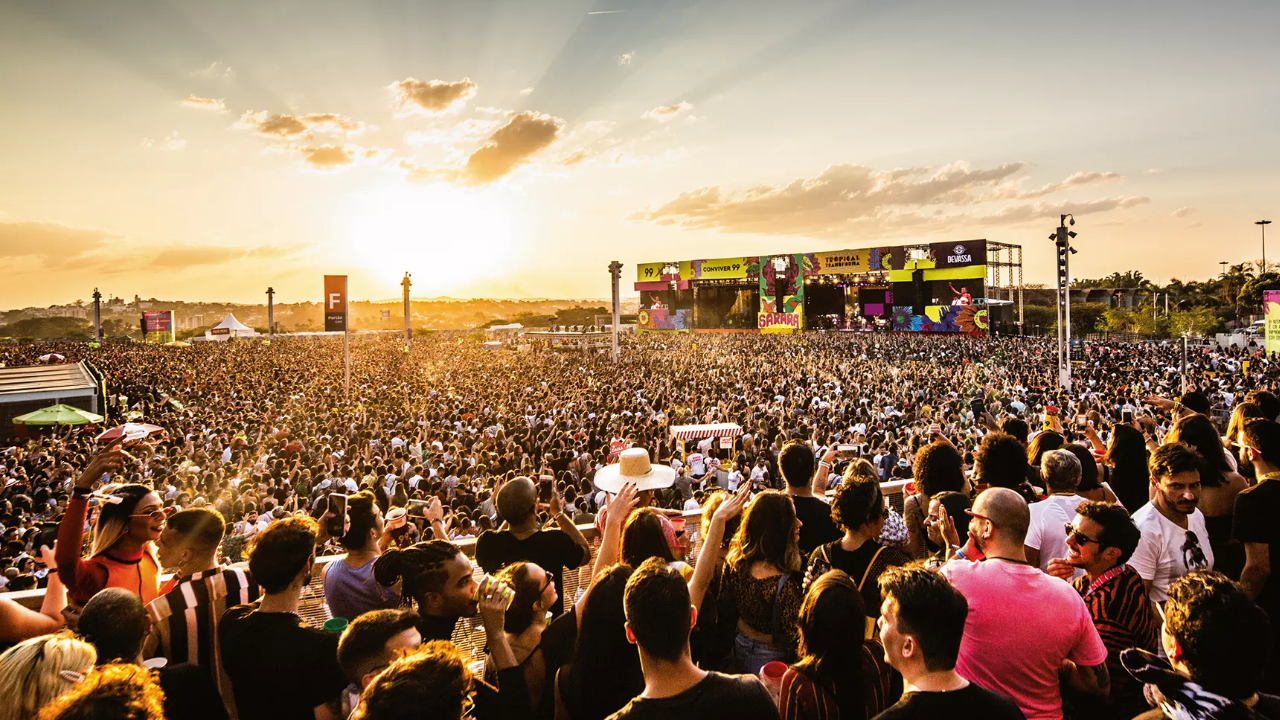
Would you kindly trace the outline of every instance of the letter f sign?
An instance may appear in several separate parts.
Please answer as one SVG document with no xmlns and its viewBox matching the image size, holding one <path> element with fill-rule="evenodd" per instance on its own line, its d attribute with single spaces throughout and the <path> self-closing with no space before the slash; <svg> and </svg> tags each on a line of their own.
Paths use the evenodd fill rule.
<svg viewBox="0 0 1280 720">
<path fill-rule="evenodd" d="M 339 302 L 341 298 L 341 293 L 330 293 L 329 296 L 328 308 L 333 309 Z"/>
</svg>

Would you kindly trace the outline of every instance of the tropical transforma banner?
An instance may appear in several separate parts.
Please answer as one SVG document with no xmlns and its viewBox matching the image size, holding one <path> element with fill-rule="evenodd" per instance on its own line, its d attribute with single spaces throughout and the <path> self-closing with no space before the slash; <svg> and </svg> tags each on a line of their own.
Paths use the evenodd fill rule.
<svg viewBox="0 0 1280 720">
<path fill-rule="evenodd" d="M 758 329 L 763 332 L 798 332 L 803 327 L 803 282 L 804 256 L 800 254 L 760 256 L 760 311 L 758 317 Z"/>
<path fill-rule="evenodd" d="M 879 271 L 888 269 L 887 262 L 892 248 L 865 248 L 861 249 L 810 253 L 805 255 L 805 275 L 848 274 L 856 274 Z"/>
</svg>

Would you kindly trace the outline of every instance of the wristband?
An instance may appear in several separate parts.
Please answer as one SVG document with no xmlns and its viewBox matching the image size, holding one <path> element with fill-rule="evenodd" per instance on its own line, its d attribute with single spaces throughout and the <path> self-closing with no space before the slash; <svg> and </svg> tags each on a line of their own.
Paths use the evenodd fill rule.
<svg viewBox="0 0 1280 720">
<path fill-rule="evenodd" d="M 967 559 L 961 547 L 957 545 L 948 545 L 949 549 L 952 551 L 955 556 L 961 559 Z"/>
<path fill-rule="evenodd" d="M 828 470 L 832 469 L 832 464 L 824 460 L 819 460 L 818 465 L 822 468 L 828 469 Z"/>
<path fill-rule="evenodd" d="M 88 499 L 92 494 L 92 489 L 88 488 L 81 488 L 77 486 L 73 486 L 71 493 L 71 496 L 76 499 Z"/>
</svg>

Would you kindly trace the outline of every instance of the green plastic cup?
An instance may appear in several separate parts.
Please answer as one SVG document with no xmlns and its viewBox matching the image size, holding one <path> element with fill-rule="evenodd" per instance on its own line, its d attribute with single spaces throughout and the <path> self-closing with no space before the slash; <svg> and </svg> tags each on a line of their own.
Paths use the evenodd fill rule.
<svg viewBox="0 0 1280 720">
<path fill-rule="evenodd" d="M 349 624 L 349 620 L 341 617 L 334 617 L 327 620 L 323 623 L 323 630 L 337 634 L 341 633 L 346 629 Z"/>
</svg>

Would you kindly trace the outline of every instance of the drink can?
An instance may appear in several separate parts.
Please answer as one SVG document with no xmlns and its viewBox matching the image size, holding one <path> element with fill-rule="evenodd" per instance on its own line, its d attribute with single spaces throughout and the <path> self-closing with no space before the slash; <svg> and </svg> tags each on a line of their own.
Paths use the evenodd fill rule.
<svg viewBox="0 0 1280 720">
<path fill-rule="evenodd" d="M 473 599 L 478 602 L 482 600 L 488 593 L 490 588 L 496 588 L 497 593 L 501 596 L 508 608 L 509 608 L 515 597 L 515 593 L 513 589 L 490 575 L 485 574 L 477 584 L 477 588 Z"/>
</svg>

